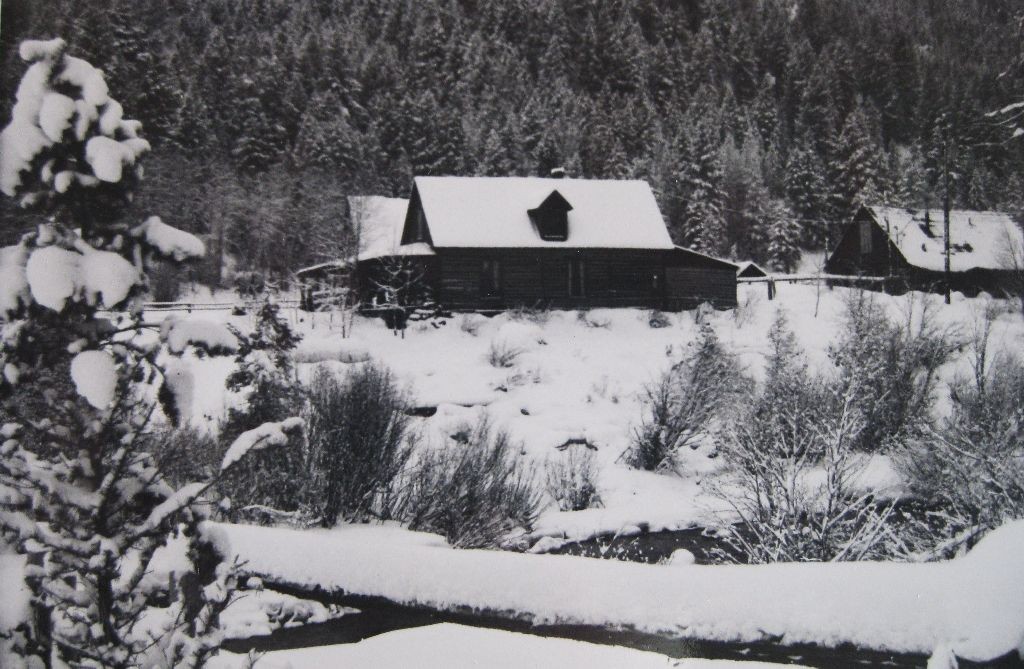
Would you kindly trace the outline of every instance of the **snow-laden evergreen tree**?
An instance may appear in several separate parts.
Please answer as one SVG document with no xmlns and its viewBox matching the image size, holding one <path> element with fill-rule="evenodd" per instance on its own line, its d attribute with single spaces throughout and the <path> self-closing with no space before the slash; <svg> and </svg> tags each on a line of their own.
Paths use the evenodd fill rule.
<svg viewBox="0 0 1024 669">
<path fill-rule="evenodd" d="M 824 167 L 814 150 L 809 138 L 804 137 L 792 147 L 785 164 L 785 184 L 786 194 L 794 213 L 803 227 L 802 243 L 811 248 L 821 248 L 825 241 L 827 206 L 827 193 L 824 175 Z"/>
<path fill-rule="evenodd" d="M 863 104 L 858 104 L 845 120 L 841 131 L 833 146 L 831 170 L 833 193 L 833 220 L 842 226 L 852 219 L 858 207 L 865 204 L 872 204 L 882 201 L 882 193 L 887 192 L 881 160 L 882 152 L 871 122 Z"/>
<path fill-rule="evenodd" d="M 226 379 L 227 390 L 244 394 L 244 401 L 238 406 L 230 408 L 220 431 L 221 443 L 228 444 L 245 432 L 268 422 L 279 421 L 301 412 L 302 397 L 291 356 L 301 337 L 294 333 L 273 302 L 266 301 L 259 307 L 253 332 L 248 335 L 239 335 L 240 344 L 236 358 L 237 367 Z M 222 489 L 230 499 L 233 512 L 247 516 L 246 507 L 259 507 L 253 515 L 259 517 L 262 512 L 295 511 L 303 500 L 305 465 L 301 439 L 292 439 L 274 452 L 256 453 L 240 464 L 223 482 Z"/>
<path fill-rule="evenodd" d="M 153 578 L 154 556 L 175 531 L 182 531 L 193 558 L 202 552 L 198 500 L 215 480 L 190 483 L 175 491 L 145 449 L 147 428 L 156 411 L 153 388 L 164 386 L 179 409 L 189 403 L 193 380 L 179 358 L 184 351 L 229 352 L 238 348 L 234 335 L 217 325 L 185 320 L 165 320 L 157 337 L 142 338 L 141 298 L 146 289 L 146 268 L 155 257 L 181 262 L 204 254 L 199 239 L 152 217 L 140 222 L 126 220 L 125 207 L 142 172 L 138 160 L 150 147 L 140 136 L 141 123 L 124 118 L 121 105 L 111 96 L 102 73 L 86 61 L 66 54 L 63 40 L 23 42 L 19 54 L 29 65 L 18 89 L 11 120 L 0 136 L 0 190 L 45 218 L 16 245 L 0 249 L 0 370 L 0 432 L 0 537 L 26 558 L 25 581 L 31 593 L 30 610 L 12 638 L 1 640 L 5 666 L 152 667 L 196 667 L 220 646 L 219 615 L 229 601 L 236 573 L 230 565 L 176 575 L 182 587 L 168 593 L 169 583 Z M 296 418 L 262 426 L 241 436 L 227 453 L 220 471 L 227 471 L 249 451 L 283 443 L 302 423 Z M 149 603 L 158 598 L 172 603 L 159 610 Z"/>
<path fill-rule="evenodd" d="M 802 227 L 782 200 L 768 199 L 763 214 L 767 220 L 768 239 L 767 260 L 771 269 L 781 272 L 790 273 L 796 269 L 801 256 Z"/>
</svg>

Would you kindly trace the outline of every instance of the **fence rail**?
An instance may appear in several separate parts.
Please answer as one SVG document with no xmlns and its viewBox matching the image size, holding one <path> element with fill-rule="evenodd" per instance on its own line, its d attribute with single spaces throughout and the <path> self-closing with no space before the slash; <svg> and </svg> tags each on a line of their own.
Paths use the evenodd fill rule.
<svg viewBox="0 0 1024 669">
<path fill-rule="evenodd" d="M 231 310 L 240 307 L 249 309 L 261 302 L 257 300 L 234 302 L 146 302 L 143 308 L 147 311 L 184 311 L 188 312 L 197 311 L 216 311 Z M 296 299 L 276 300 L 273 302 L 283 308 L 294 308 L 299 306 L 300 301 Z"/>
</svg>

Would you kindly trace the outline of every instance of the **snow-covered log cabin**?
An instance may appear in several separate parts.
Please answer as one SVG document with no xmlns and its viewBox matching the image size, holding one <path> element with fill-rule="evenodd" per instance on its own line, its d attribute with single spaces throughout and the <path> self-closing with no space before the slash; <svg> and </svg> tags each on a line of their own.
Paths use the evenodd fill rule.
<svg viewBox="0 0 1024 669">
<path fill-rule="evenodd" d="M 825 271 L 832 275 L 887 277 L 891 279 L 881 284 L 869 284 L 868 288 L 883 284 L 887 290 L 923 290 L 940 291 L 945 289 L 945 241 L 943 211 L 939 209 L 913 209 L 879 206 L 863 206 L 840 237 L 836 247 L 826 262 Z M 1019 224 L 1009 214 L 987 211 L 952 210 L 950 214 L 950 289 L 972 296 L 984 291 L 996 295 L 1020 294 L 1024 283 L 1024 235 Z"/>
<path fill-rule="evenodd" d="M 349 216 L 360 235 L 356 273 L 363 306 L 387 306 L 393 298 L 384 287 L 398 277 L 413 277 L 440 306 L 456 310 L 496 311 L 519 306 L 546 308 L 638 307 L 678 311 L 707 302 L 721 309 L 736 305 L 736 265 L 673 245 L 650 186 L 644 181 L 516 177 L 416 177 L 409 200 L 371 196 L 349 198 Z M 336 263 L 300 271 L 301 278 L 311 279 L 338 268 Z"/>
</svg>

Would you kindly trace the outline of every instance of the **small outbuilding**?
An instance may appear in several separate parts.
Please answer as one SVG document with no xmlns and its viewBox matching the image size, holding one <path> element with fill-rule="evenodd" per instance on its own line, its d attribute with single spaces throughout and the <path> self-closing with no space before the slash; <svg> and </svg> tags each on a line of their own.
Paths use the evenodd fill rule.
<svg viewBox="0 0 1024 669">
<path fill-rule="evenodd" d="M 915 209 L 878 206 L 863 206 L 842 234 L 836 247 L 826 262 L 825 271 L 831 275 L 877 277 L 886 279 L 874 285 L 891 290 L 944 290 L 946 284 L 944 218 L 942 209 Z M 1009 214 L 987 211 L 951 210 L 949 227 L 949 282 L 951 290 L 974 296 L 983 290 L 994 295 L 1020 294 L 1024 275 L 1024 235 L 1019 224 Z"/>
<path fill-rule="evenodd" d="M 737 277 L 740 278 L 760 278 L 768 276 L 767 272 L 758 265 L 752 261 L 744 261 L 739 263 L 738 262 Z"/>
</svg>

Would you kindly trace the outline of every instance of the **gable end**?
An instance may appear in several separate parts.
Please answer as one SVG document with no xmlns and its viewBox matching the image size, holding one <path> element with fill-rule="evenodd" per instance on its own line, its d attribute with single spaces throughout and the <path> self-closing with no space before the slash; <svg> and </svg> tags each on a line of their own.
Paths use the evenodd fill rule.
<svg viewBox="0 0 1024 669">
<path fill-rule="evenodd" d="M 429 228 L 418 191 L 414 184 L 407 212 L 400 243 L 402 245 L 421 242 L 434 246 L 430 233 Z"/>
</svg>

